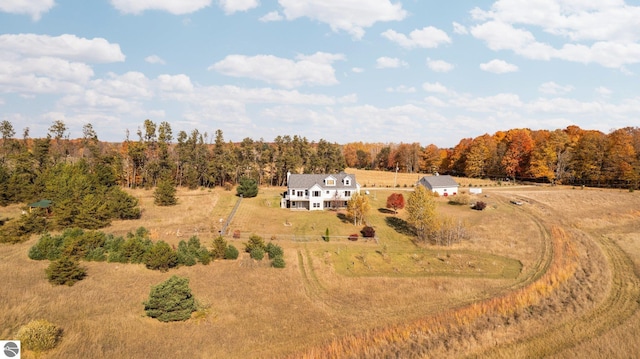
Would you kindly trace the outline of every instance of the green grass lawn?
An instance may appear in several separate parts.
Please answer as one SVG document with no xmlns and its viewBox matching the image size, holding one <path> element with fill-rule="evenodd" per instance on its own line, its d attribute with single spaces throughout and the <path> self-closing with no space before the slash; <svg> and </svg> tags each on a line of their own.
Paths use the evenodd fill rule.
<svg viewBox="0 0 640 359">
<path fill-rule="evenodd" d="M 522 268 L 520 261 L 506 257 L 478 251 L 441 247 L 419 246 L 414 243 L 412 235 L 402 228 L 404 213 L 402 209 L 396 216 L 386 208 L 386 198 L 394 191 L 390 190 L 374 190 L 369 194 L 371 209 L 366 219 L 367 223 L 376 229 L 376 239 L 365 239 L 360 236 L 357 242 L 348 241 L 349 234 L 359 234 L 362 228 L 345 219 L 346 211 L 294 211 L 280 208 L 280 188 L 262 188 L 257 197 L 244 199 L 236 215 L 231 224 L 229 234 L 238 229 L 242 234 L 239 241 L 245 241 L 251 234 L 257 234 L 267 240 L 274 239 L 284 246 L 295 246 L 302 242 L 308 243 L 315 257 L 329 259 L 337 272 L 347 276 L 438 276 L 477 277 L 503 279 L 512 279 L 518 276 Z M 216 208 L 222 206 L 227 209 L 233 206 L 235 198 L 231 193 L 222 193 Z M 329 228 L 329 241 L 325 242 L 322 237 Z M 441 200 L 440 206 L 447 206 L 446 210 L 451 211 L 451 207 Z M 453 210 L 469 210 L 463 206 L 456 206 Z M 403 191 L 405 198 L 411 192 Z"/>
</svg>

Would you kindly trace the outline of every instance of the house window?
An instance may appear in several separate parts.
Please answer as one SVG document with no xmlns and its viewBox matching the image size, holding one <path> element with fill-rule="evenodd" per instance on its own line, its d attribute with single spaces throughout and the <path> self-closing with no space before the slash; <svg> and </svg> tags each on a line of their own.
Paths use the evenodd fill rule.
<svg viewBox="0 0 640 359">
<path fill-rule="evenodd" d="M 329 193 L 330 195 L 330 191 L 326 191 L 327 196 Z"/>
<path fill-rule="evenodd" d="M 349 186 L 350 184 L 350 180 L 349 179 L 345 179 L 345 181 L 344 182 L 346 186 Z"/>
<path fill-rule="evenodd" d="M 291 191 L 291 195 L 295 195 L 295 191 L 293 188 Z"/>
<path fill-rule="evenodd" d="M 309 192 L 308 190 L 305 190 L 305 196 L 308 196 Z"/>
<path fill-rule="evenodd" d="M 313 191 L 312 193 L 313 197 L 320 197 L 321 195 L 321 191 Z"/>
<path fill-rule="evenodd" d="M 297 196 L 302 197 L 303 195 L 303 191 L 298 191 L 297 194 Z"/>
<path fill-rule="evenodd" d="M 313 208 L 320 208 L 320 203 L 313 203 Z"/>
<path fill-rule="evenodd" d="M 326 179 L 325 182 L 326 185 L 329 186 L 335 186 L 335 180 L 333 179 Z"/>
<path fill-rule="evenodd" d="M 344 194 L 345 197 L 350 197 L 351 195 L 351 191 L 345 191 Z"/>
</svg>

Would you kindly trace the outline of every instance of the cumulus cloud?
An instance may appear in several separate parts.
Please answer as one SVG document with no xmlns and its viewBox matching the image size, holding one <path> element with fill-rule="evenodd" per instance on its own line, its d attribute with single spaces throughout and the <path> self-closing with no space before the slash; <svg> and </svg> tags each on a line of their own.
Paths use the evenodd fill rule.
<svg viewBox="0 0 640 359">
<path fill-rule="evenodd" d="M 167 63 L 160 57 L 156 55 L 149 55 L 151 56 L 147 56 L 145 59 L 146 62 L 152 64 L 161 64 L 163 65 Z"/>
<path fill-rule="evenodd" d="M 554 95 L 563 95 L 568 93 L 574 90 L 574 87 L 570 85 L 560 85 L 552 81 L 543 83 L 539 86 L 538 91 L 545 94 Z"/>
<path fill-rule="evenodd" d="M 347 0 L 337 1 L 315 0 L 279 0 L 279 4 L 283 7 L 283 12 L 287 20 L 294 20 L 302 17 L 306 17 L 329 25 L 334 32 L 343 31 L 347 31 L 354 39 L 361 39 L 365 33 L 365 29 L 379 22 L 397 21 L 402 20 L 407 16 L 407 13 L 402 7 L 400 3 L 393 3 L 388 0 Z"/>
<path fill-rule="evenodd" d="M 517 94 L 509 93 L 501 93 L 496 95 L 482 97 L 458 96 L 451 100 L 454 105 L 468 110 L 472 112 L 497 112 L 510 110 L 523 107 L 523 103 Z"/>
<path fill-rule="evenodd" d="M 163 91 L 168 92 L 191 92 L 195 89 L 189 77 L 183 74 L 173 75 L 164 74 L 157 77 L 158 88 Z"/>
<path fill-rule="evenodd" d="M 226 14 L 232 14 L 236 12 L 243 11 L 247 11 L 254 8 L 258 7 L 260 4 L 259 0 L 220 0 L 220 6 Z"/>
<path fill-rule="evenodd" d="M 405 48 L 411 49 L 412 48 L 436 48 L 442 44 L 451 43 L 451 40 L 445 32 L 432 26 L 429 26 L 422 29 L 417 29 L 410 32 L 409 36 L 402 34 L 390 29 L 382 33 L 381 36 Z"/>
<path fill-rule="evenodd" d="M 484 71 L 491 72 L 497 74 L 502 74 L 507 73 L 514 72 L 518 71 L 518 66 L 506 62 L 506 61 L 495 59 L 485 63 L 480 64 L 480 68 Z"/>
<path fill-rule="evenodd" d="M 264 22 L 271 22 L 282 21 L 284 18 L 280 13 L 276 11 L 272 11 L 259 18 L 259 21 Z"/>
<path fill-rule="evenodd" d="M 94 71 L 86 62 L 104 63 L 124 61 L 124 55 L 117 44 L 112 44 L 101 38 L 91 39 L 79 38 L 73 35 L 64 35 L 53 37 L 45 35 L 25 34 L 6 34 L 0 36 L 0 90 L 8 92 L 17 92 L 23 94 L 54 93 L 69 93 L 81 91 L 94 75 Z"/>
<path fill-rule="evenodd" d="M 47 12 L 55 6 L 55 0 L 4 0 L 0 2 L 0 11 L 8 13 L 17 14 L 21 14 L 30 15 L 33 21 L 37 21 L 41 19 L 42 14 Z"/>
<path fill-rule="evenodd" d="M 381 69 L 388 68 L 396 68 L 409 66 L 406 62 L 401 60 L 397 58 L 383 57 L 381 57 L 376 60 L 376 67 Z"/>
<path fill-rule="evenodd" d="M 319 52 L 312 55 L 299 55 L 295 61 L 270 55 L 247 56 L 243 55 L 229 55 L 222 60 L 212 65 L 207 69 L 214 70 L 225 75 L 235 77 L 243 77 L 258 80 L 288 88 L 292 88 L 307 85 L 319 85 L 326 86 L 338 84 L 332 63 L 337 60 L 342 60 L 345 56 L 338 54 L 331 54 Z"/>
<path fill-rule="evenodd" d="M 120 12 L 126 14 L 140 14 L 145 11 L 150 10 L 156 10 L 165 11 L 175 15 L 182 15 L 192 13 L 200 10 L 211 5 L 212 0 L 183 0 L 179 1 L 169 0 L 110 0 L 111 4 Z"/>
<path fill-rule="evenodd" d="M 567 0 L 524 1 L 520 0 L 497 0 L 488 11 L 476 8 L 471 12 L 474 19 L 481 23 L 471 28 L 471 35 L 484 41 L 491 50 L 509 50 L 530 59 L 541 60 L 559 59 L 567 61 L 585 63 L 597 63 L 604 67 L 623 69 L 625 65 L 640 63 L 640 29 L 637 25 L 637 20 L 640 16 L 640 6 L 631 6 L 620 0 L 613 0 L 593 2 L 583 2 Z M 553 41 L 563 43 L 559 46 L 549 44 L 538 40 L 533 31 L 543 31 L 546 37 L 551 34 Z"/>
<path fill-rule="evenodd" d="M 351 70 L 352 72 L 357 73 L 361 73 L 365 71 L 363 68 L 357 67 L 353 67 Z"/>
<path fill-rule="evenodd" d="M 441 72 L 443 73 L 448 72 L 454 69 L 454 65 L 442 60 L 433 60 L 429 58 L 427 60 L 427 65 L 432 71 L 437 72 Z"/>
<path fill-rule="evenodd" d="M 132 71 L 120 75 L 113 73 L 108 73 L 106 78 L 94 80 L 92 84 L 93 89 L 99 94 L 113 97 L 132 98 L 150 98 L 153 96 L 153 92 L 150 80 L 141 72 Z"/>
<path fill-rule="evenodd" d="M 454 33 L 462 35 L 466 35 L 469 33 L 466 27 L 463 25 L 456 22 L 453 22 L 452 24 Z"/>
<path fill-rule="evenodd" d="M 437 81 L 436 83 L 424 83 L 422 86 L 425 91 L 435 93 L 447 93 L 448 91 L 446 87 Z"/>
<path fill-rule="evenodd" d="M 605 87 L 601 86 L 595 89 L 595 90 L 597 94 L 601 96 L 606 98 L 610 96 L 613 92 L 613 91 Z"/>
<path fill-rule="evenodd" d="M 411 87 L 403 85 L 399 85 L 401 86 L 393 87 L 388 87 L 386 90 L 386 92 L 395 93 L 415 93 L 416 91 L 415 87 Z"/>
<path fill-rule="evenodd" d="M 113 44 L 102 38 L 97 38 L 89 39 L 67 34 L 56 36 L 29 34 L 5 34 L 0 36 L 0 52 L 21 57 L 40 57 L 44 56 L 60 58 L 70 60 L 100 63 L 121 62 L 125 60 L 125 56 L 121 51 L 119 44 Z"/>
</svg>

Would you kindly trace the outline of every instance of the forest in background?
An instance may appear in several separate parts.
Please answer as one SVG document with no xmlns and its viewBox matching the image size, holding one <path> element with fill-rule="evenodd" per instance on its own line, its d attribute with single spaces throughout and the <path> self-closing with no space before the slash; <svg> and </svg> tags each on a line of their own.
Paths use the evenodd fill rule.
<svg viewBox="0 0 640 359">
<path fill-rule="evenodd" d="M 162 180 L 170 180 L 177 186 L 190 188 L 224 186 L 233 186 L 246 177 L 256 180 L 260 185 L 285 186 L 287 173 L 329 173 L 343 171 L 346 167 L 416 173 L 442 173 L 475 178 L 512 179 L 552 183 L 637 189 L 640 177 L 640 127 L 629 127 L 613 130 L 607 134 L 593 130 L 584 130 L 576 126 L 553 130 L 514 129 L 463 139 L 453 148 L 439 148 L 432 144 L 423 147 L 420 143 L 373 143 L 355 142 L 344 144 L 331 143 L 322 139 L 316 142 L 300 136 L 283 135 L 269 141 L 246 138 L 239 142 L 225 141 L 222 130 L 217 130 L 212 136 L 195 129 L 190 132 L 180 131 L 175 135 L 169 122 L 155 123 L 147 118 L 132 137 L 128 132 L 121 143 L 101 142 L 91 124 L 85 124 L 81 138 L 71 139 L 65 122 L 54 120 L 45 138 L 30 138 L 28 127 L 19 138 L 12 123 L 5 121 L 0 122 L 0 205 L 41 200 L 52 193 L 54 187 L 101 187 L 153 188 Z M 88 184 L 74 183 L 73 177 L 83 177 Z M 76 200 L 86 200 L 84 194 Z"/>
</svg>

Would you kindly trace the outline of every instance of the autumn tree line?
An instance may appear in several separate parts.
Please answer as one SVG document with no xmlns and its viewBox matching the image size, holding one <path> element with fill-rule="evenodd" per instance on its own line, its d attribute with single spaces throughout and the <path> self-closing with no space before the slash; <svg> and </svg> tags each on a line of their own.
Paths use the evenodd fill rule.
<svg viewBox="0 0 640 359">
<path fill-rule="evenodd" d="M 637 188 L 640 177 L 640 127 L 630 127 L 614 130 L 607 134 L 593 130 L 583 130 L 576 126 L 570 126 L 564 129 L 546 130 L 514 129 L 463 139 L 453 148 L 439 148 L 434 145 L 422 147 L 417 143 L 386 145 L 382 144 L 350 143 L 343 146 L 343 152 L 347 166 L 370 169 L 393 170 L 397 168 L 400 172 L 443 173 L 474 178 L 507 178 L 551 183 L 611 187 Z"/>
<path fill-rule="evenodd" d="M 55 180 L 65 166 L 87 174 L 100 185 L 133 188 L 153 188 L 163 181 L 182 187 L 194 188 L 236 185 L 244 178 L 255 180 L 259 185 L 276 186 L 286 185 L 287 172 L 300 173 L 336 173 L 347 167 L 413 173 L 442 173 L 477 178 L 506 178 L 568 184 L 637 188 L 640 177 L 640 127 L 630 127 L 614 130 L 607 134 L 574 126 L 553 130 L 514 129 L 463 139 L 453 148 L 439 148 L 432 144 L 423 147 L 418 143 L 370 143 L 356 142 L 340 145 L 322 139 L 316 142 L 300 136 L 283 135 L 269 141 L 246 138 L 239 142 L 226 141 L 220 129 L 211 134 L 197 130 L 174 132 L 168 122 L 155 123 L 147 118 L 132 135 L 128 130 L 122 143 L 101 142 L 91 124 L 84 125 L 81 138 L 71 139 L 65 122 L 54 120 L 45 138 L 30 138 L 28 128 L 23 129 L 22 136 L 17 136 L 13 124 L 5 120 L 0 123 L 0 204 L 34 201 L 42 198 L 44 188 Z"/>
</svg>

